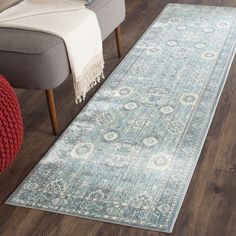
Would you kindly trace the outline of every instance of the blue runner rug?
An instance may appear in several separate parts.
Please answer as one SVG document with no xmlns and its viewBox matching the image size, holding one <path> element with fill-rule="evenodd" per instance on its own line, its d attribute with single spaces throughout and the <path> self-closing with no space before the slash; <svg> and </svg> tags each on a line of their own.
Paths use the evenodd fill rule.
<svg viewBox="0 0 236 236">
<path fill-rule="evenodd" d="M 202 148 L 222 90 L 228 74 L 236 48 L 236 10 L 232 8 L 213 7 L 175 4 L 169 4 L 164 10 L 160 16 L 151 26 L 82 111 L 74 120 L 62 135 L 24 181 L 10 197 L 6 202 L 9 204 L 54 212 L 119 224 L 167 232 L 171 232 L 182 204 Z"/>
</svg>

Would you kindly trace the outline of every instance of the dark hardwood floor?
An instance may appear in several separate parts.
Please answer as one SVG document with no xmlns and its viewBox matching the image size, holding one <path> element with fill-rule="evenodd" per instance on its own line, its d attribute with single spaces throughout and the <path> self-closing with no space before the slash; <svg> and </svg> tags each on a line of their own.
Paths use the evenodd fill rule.
<svg viewBox="0 0 236 236">
<path fill-rule="evenodd" d="M 236 60 L 232 67 L 206 141 L 196 169 L 172 234 L 174 236 L 236 236 L 236 230 L 236 114 Z M 52 135 L 49 116 L 43 91 L 36 91 L 16 90 L 21 104 L 25 131 L 23 147 L 14 164 L 4 173 L 0 177 L 0 236 L 52 235 L 105 236 L 163 236 L 167 234 L 116 225 L 40 211 L 5 205 L 4 202 L 38 162 L 57 138 Z M 236 7 L 236 0 L 181 0 L 177 1 L 157 0 L 126 0 L 127 8 L 127 15 L 126 20 L 122 25 L 124 37 L 124 53 L 126 54 L 145 30 L 162 10 L 168 2 L 229 6 Z M 85 104 L 78 105 L 74 104 L 74 93 L 70 79 L 55 90 L 57 109 L 62 132 Z M 106 76 L 114 69 L 120 61 L 117 57 L 115 45 L 115 35 L 113 34 L 105 41 L 104 46 L 106 62 Z M 90 93 L 91 96 L 97 88 Z"/>
</svg>

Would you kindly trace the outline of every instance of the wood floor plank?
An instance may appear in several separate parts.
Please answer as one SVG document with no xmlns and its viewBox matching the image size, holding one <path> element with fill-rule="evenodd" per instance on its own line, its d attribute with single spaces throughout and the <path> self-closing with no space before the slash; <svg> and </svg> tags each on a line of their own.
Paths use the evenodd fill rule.
<svg viewBox="0 0 236 236">
<path fill-rule="evenodd" d="M 5 229 L 1 228 L 0 231 L 0 235 L 9 236 L 13 236 L 11 235 L 18 236 L 27 236 L 28 234 L 28 232 L 26 231 L 21 230 L 17 228 L 13 228 L 9 227 Z M 36 234 L 37 233 L 33 234 L 36 235 Z"/>
<path fill-rule="evenodd" d="M 214 170 L 209 181 L 200 206 L 199 207 L 199 213 L 195 224 L 202 227 L 194 227 L 194 235 L 198 235 L 231 236 L 229 232 L 231 227 L 232 222 L 236 222 L 235 214 L 236 202 L 236 186 L 235 181 L 236 177 L 236 173 L 234 172 L 219 170 Z"/>
<path fill-rule="evenodd" d="M 216 112 L 204 147 L 182 207 L 173 232 L 170 236 L 236 236 L 236 231 L 236 163 L 235 159 L 236 151 L 236 79 L 236 62 L 234 62 Z M 99 236 L 163 236 L 168 234 L 130 227 L 111 224 L 41 211 L 5 205 L 4 202 L 7 198 L 28 174 L 54 142 L 58 139 L 53 136 L 46 104 L 46 100 L 43 91 L 16 90 L 21 105 L 24 124 L 24 143 L 16 161 L 7 171 L 0 176 L 0 236 L 52 235 Z M 126 0 L 127 13 L 126 20 L 122 25 L 124 44 L 123 50 L 125 55 L 147 28 L 169 2 L 212 5 L 236 7 L 236 0 L 177 0 L 173 1 L 163 0 Z M 78 105 L 74 104 L 74 95 L 71 78 L 55 89 L 55 98 L 61 130 L 61 133 L 101 85 L 96 86 L 89 94 L 86 102 Z M 106 63 L 105 74 L 107 77 L 121 61 L 117 56 L 115 44 L 115 37 L 113 33 L 104 43 L 104 52 Z"/>
<path fill-rule="evenodd" d="M 236 172 L 236 157 L 235 159 L 236 153 L 236 144 L 235 140 L 236 128 L 236 93 L 230 98 L 232 102 L 228 115 L 224 129 L 224 131 L 221 136 L 221 141 L 219 145 L 218 152 L 215 158 L 215 162 L 214 167 L 216 169 L 220 169 L 222 170 Z"/>
<path fill-rule="evenodd" d="M 85 235 L 92 236 L 96 235 L 98 231 L 99 231 L 103 224 L 102 222 L 95 221 L 83 219 L 79 219 L 74 217 L 68 216 L 64 216 L 66 217 L 59 217 L 56 222 L 55 222 L 45 229 L 44 234 L 49 235 L 53 235 L 57 236 L 62 235 Z"/>
</svg>

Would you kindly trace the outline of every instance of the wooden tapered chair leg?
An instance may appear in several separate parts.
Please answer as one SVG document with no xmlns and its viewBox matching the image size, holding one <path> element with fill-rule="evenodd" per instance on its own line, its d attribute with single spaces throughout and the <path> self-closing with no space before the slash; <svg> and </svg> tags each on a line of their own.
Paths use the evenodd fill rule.
<svg viewBox="0 0 236 236">
<path fill-rule="evenodd" d="M 116 40 L 117 48 L 118 56 L 121 57 L 122 57 L 122 37 L 120 24 L 115 30 Z"/>
<path fill-rule="evenodd" d="M 56 110 L 54 96 L 53 89 L 50 89 L 45 91 L 48 107 L 50 115 L 51 122 L 53 131 L 53 133 L 56 137 L 57 133 L 58 135 L 59 129 L 58 123 Z"/>
</svg>

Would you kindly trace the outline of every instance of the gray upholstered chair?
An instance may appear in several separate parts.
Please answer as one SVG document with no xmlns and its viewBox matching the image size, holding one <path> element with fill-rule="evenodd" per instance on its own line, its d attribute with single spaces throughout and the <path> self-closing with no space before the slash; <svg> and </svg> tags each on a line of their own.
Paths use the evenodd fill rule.
<svg viewBox="0 0 236 236">
<path fill-rule="evenodd" d="M 45 90 L 48 104 L 53 131 L 55 135 L 58 133 L 58 124 L 54 99 L 53 88 L 57 87 L 66 80 L 70 73 L 70 68 L 64 43 L 62 39 L 56 36 L 50 34 L 27 30 L 3 28 L 0 28 L 0 74 L 3 74 L 8 80 L 13 87 L 18 88 L 42 90 Z M 121 38 L 120 25 L 125 17 L 125 4 L 124 0 L 96 0 L 87 7 L 96 13 L 101 30 L 103 40 L 115 30 L 117 43 L 118 55 L 121 56 Z"/>
</svg>

